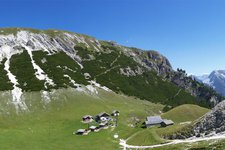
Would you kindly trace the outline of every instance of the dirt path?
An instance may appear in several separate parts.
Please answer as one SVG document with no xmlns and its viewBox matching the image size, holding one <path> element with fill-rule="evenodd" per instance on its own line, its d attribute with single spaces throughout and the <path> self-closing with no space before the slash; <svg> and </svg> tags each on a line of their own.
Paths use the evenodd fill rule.
<svg viewBox="0 0 225 150">
<path fill-rule="evenodd" d="M 170 145 L 180 144 L 185 143 L 192 143 L 204 141 L 213 140 L 225 139 L 225 133 L 220 133 L 222 134 L 217 134 L 209 137 L 193 138 L 191 138 L 183 140 L 173 140 L 167 143 L 154 145 L 146 146 L 138 146 L 130 145 L 126 144 L 126 140 L 120 139 L 120 143 L 119 143 L 122 147 L 123 150 L 130 149 L 140 149 L 153 148 L 162 147 Z"/>
<path fill-rule="evenodd" d="M 181 90 L 180 88 L 178 91 L 174 96 L 174 98 L 178 96 L 180 94 Z"/>
<path fill-rule="evenodd" d="M 120 67 L 120 65 L 116 65 L 118 66 L 115 66 L 107 70 L 102 73 L 99 74 L 95 76 L 95 78 L 101 76 L 101 75 L 106 74 L 112 70 L 113 69 Z"/>
<path fill-rule="evenodd" d="M 121 56 L 122 52 L 120 51 L 119 50 L 119 55 L 118 56 L 110 65 L 111 68 L 116 61 L 117 63 L 118 58 Z"/>
<path fill-rule="evenodd" d="M 119 65 L 112 67 L 113 66 L 116 61 L 117 63 L 118 58 L 121 56 L 122 52 L 120 51 L 118 56 L 110 65 L 110 69 L 108 69 L 105 71 L 95 76 L 95 78 L 100 76 L 104 74 L 106 74 L 112 70 L 113 69 L 120 67 L 120 65 Z"/>
</svg>

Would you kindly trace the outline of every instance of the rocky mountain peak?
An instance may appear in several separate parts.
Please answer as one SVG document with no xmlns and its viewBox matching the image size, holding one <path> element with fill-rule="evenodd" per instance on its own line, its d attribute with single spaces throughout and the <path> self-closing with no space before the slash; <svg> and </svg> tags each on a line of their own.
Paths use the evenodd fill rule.
<svg viewBox="0 0 225 150">
<path fill-rule="evenodd" d="M 214 70 L 216 71 L 212 71 L 209 75 L 198 76 L 194 77 L 199 81 L 205 84 L 206 85 L 211 87 L 219 93 L 223 95 L 224 97 L 225 95 L 225 70 Z"/>
<path fill-rule="evenodd" d="M 216 70 L 212 72 L 209 76 L 209 78 L 214 79 L 214 78 L 225 79 L 225 70 Z"/>
<path fill-rule="evenodd" d="M 173 70 L 173 69 L 168 59 L 164 56 L 158 52 L 156 51 L 151 50 L 143 52 L 145 53 L 146 57 L 143 61 L 145 64 L 151 68 L 155 68 L 153 69 L 156 70 L 159 75 L 164 75 L 168 73 L 168 72 L 172 72 Z"/>
</svg>

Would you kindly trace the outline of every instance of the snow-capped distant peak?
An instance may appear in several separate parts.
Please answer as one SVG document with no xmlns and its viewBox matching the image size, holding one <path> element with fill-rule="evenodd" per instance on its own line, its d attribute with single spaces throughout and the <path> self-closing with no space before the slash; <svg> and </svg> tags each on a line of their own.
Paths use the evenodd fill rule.
<svg viewBox="0 0 225 150">
<path fill-rule="evenodd" d="M 194 76 L 196 77 L 200 80 L 203 81 L 208 79 L 209 75 L 210 74 L 204 74 L 199 76 Z"/>
<path fill-rule="evenodd" d="M 201 76 L 195 76 L 196 79 L 205 84 L 213 88 L 214 89 L 219 93 L 223 95 L 225 95 L 225 70 L 216 70 L 212 71 L 210 74 L 206 74 Z"/>
<path fill-rule="evenodd" d="M 218 78 L 225 79 L 225 70 L 218 70 L 214 71 L 209 75 L 213 77 L 214 76 Z"/>
</svg>

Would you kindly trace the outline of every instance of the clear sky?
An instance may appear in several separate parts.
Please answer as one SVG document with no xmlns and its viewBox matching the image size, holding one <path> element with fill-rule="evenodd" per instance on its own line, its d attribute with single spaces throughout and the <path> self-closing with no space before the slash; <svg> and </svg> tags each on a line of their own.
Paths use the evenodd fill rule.
<svg viewBox="0 0 225 150">
<path fill-rule="evenodd" d="M 217 69 L 225 69 L 225 0 L 0 0 L 0 27 L 29 27 L 43 29 L 48 29 L 50 28 L 68 30 L 80 33 L 91 35 L 99 39 L 112 40 L 124 45 L 137 47 L 148 50 L 153 49 L 159 51 L 168 58 L 175 69 L 179 67 L 186 70 L 188 73 L 199 74 L 207 73 Z"/>
</svg>

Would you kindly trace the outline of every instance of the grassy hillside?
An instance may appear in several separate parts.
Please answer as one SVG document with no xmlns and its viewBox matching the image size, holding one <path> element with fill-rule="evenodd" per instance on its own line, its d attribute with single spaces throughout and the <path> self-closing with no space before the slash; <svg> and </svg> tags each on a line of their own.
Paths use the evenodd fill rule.
<svg viewBox="0 0 225 150">
<path fill-rule="evenodd" d="M 172 120 L 176 123 L 179 123 L 187 121 L 193 121 L 197 119 L 205 114 L 210 110 L 196 105 L 189 104 L 185 104 L 180 106 L 179 106 L 161 115 L 163 119 L 164 118 L 167 118 Z"/>
<path fill-rule="evenodd" d="M 35 150 L 44 149 L 42 150 L 68 149 L 87 150 L 85 149 L 99 150 L 99 148 L 111 150 L 119 149 L 118 140 L 120 139 L 114 139 L 113 136 L 115 133 L 119 133 L 119 138 L 126 138 L 140 129 L 138 128 L 129 127 L 128 124 L 132 123 L 132 118 L 135 117 L 142 119 L 146 116 L 155 114 L 162 110 L 163 106 L 159 104 L 154 104 L 147 101 L 139 100 L 131 97 L 123 96 L 111 93 L 107 93 L 103 91 L 97 96 L 89 96 L 85 94 L 79 93 L 71 89 L 65 90 L 57 90 L 51 94 L 52 102 L 51 104 L 47 104 L 43 106 L 44 101 L 41 100 L 41 96 L 39 92 L 26 93 L 25 96 L 27 98 L 26 102 L 31 112 L 18 115 L 12 114 L 0 115 L 0 149 Z M 115 109 L 120 110 L 119 124 L 118 128 L 113 129 L 103 130 L 98 133 L 92 133 L 87 136 L 80 136 L 72 135 L 73 132 L 80 128 L 85 128 L 88 126 L 81 123 L 81 117 L 88 114 L 95 115 L 103 111 L 110 112 Z M 1 95 L 1 100 L 6 99 L 5 95 Z"/>
<path fill-rule="evenodd" d="M 0 128 L 0 149 L 15 150 L 41 150 L 53 150 L 57 149 L 62 150 L 72 149 L 79 150 L 84 150 L 88 149 L 97 150 L 102 149 L 113 150 L 120 149 L 119 144 L 119 139 L 129 139 L 127 144 L 140 145 L 146 145 L 157 144 L 166 142 L 167 141 L 161 138 L 164 134 L 170 134 L 182 129 L 185 129 L 186 125 L 180 125 L 179 122 L 188 121 L 192 121 L 201 116 L 203 113 L 209 110 L 193 105 L 183 105 L 164 114 L 161 116 L 171 119 L 175 119 L 176 124 L 173 126 L 162 128 L 155 127 L 147 129 L 143 129 L 140 127 L 146 116 L 153 115 L 159 115 L 164 106 L 160 104 L 155 104 L 148 101 L 141 100 L 131 97 L 100 91 L 99 95 L 87 95 L 83 93 L 77 92 L 73 89 L 61 89 L 57 90 L 54 90 L 50 93 L 51 103 L 46 103 L 39 92 L 26 92 L 24 96 L 30 111 L 18 114 L 13 113 L 13 107 L 9 107 L 6 100 L 10 98 L 10 93 L 2 92 L 0 94 L 1 103 Z M 82 136 L 72 135 L 73 132 L 80 128 L 87 128 L 87 125 L 81 123 L 81 117 L 88 114 L 95 115 L 103 111 L 110 112 L 115 109 L 120 111 L 119 122 L 119 126 L 114 129 L 101 130 L 99 133 L 91 133 L 87 136 Z M 203 142 L 193 144 L 186 144 L 170 146 L 159 148 L 156 150 L 167 150 L 191 148 L 198 148 L 207 147 L 207 143 Z M 141 120 L 142 121 L 135 126 L 135 119 Z M 118 134 L 120 138 L 114 139 L 114 134 Z M 193 114 L 187 112 L 192 109 L 195 110 Z M 5 106 L 12 109 L 3 109 Z M 221 146 L 222 144 L 218 142 L 216 145 Z M 173 114 L 180 117 L 174 118 Z"/>
<path fill-rule="evenodd" d="M 131 136 L 128 141 L 129 144 L 140 145 L 148 145 L 165 142 L 161 137 L 163 137 L 167 135 L 170 135 L 177 132 L 182 130 L 186 130 L 189 125 L 190 124 L 181 124 L 179 123 L 186 122 L 191 122 L 197 119 L 209 111 L 210 110 L 196 105 L 185 104 L 187 105 L 182 105 L 175 108 L 161 115 L 162 118 L 169 119 L 173 120 L 175 123 L 173 126 L 169 126 L 165 128 L 155 127 L 144 129 L 141 130 L 143 131 L 140 131 Z"/>
</svg>

